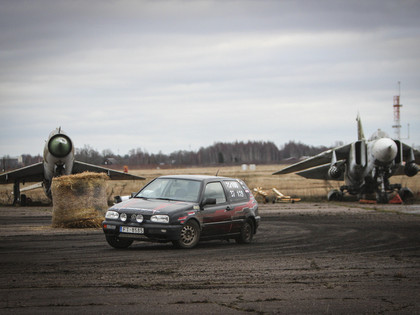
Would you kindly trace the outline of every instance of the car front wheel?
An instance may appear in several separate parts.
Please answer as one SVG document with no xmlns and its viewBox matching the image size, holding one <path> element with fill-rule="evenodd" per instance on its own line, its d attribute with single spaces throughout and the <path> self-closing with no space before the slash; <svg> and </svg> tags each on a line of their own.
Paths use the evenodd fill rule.
<svg viewBox="0 0 420 315">
<path fill-rule="evenodd" d="M 200 235 L 200 229 L 198 224 L 196 221 L 190 220 L 183 227 L 180 232 L 180 236 L 178 240 L 174 241 L 173 242 L 174 245 L 179 248 L 183 248 L 187 249 L 195 247 L 199 241 Z"/>
<path fill-rule="evenodd" d="M 124 249 L 129 247 L 133 242 L 133 240 L 122 239 L 112 235 L 106 235 L 106 239 L 109 245 L 115 248 L 120 249 Z"/>
<path fill-rule="evenodd" d="M 240 234 L 237 239 L 236 237 L 236 242 L 240 244 L 247 244 L 251 243 L 254 234 L 253 231 L 253 222 L 249 220 L 248 220 L 242 225 L 241 229 Z"/>
</svg>

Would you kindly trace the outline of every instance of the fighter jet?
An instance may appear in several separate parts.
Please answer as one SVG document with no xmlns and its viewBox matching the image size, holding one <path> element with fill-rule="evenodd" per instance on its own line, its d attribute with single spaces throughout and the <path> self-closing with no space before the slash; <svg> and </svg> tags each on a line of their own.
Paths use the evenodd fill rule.
<svg viewBox="0 0 420 315">
<path fill-rule="evenodd" d="M 19 203 L 24 204 L 26 199 L 25 194 L 21 196 L 20 183 L 31 182 L 42 182 L 42 185 L 32 185 L 35 187 L 43 186 L 46 195 L 51 199 L 51 184 L 54 177 L 79 173 L 86 171 L 95 172 L 105 172 L 109 176 L 111 180 L 144 180 L 145 178 L 106 168 L 74 160 L 74 147 L 70 138 L 60 127 L 51 132 L 44 146 L 43 161 L 32 165 L 4 173 L 0 175 L 0 184 L 14 183 L 14 204 Z"/>
<path fill-rule="evenodd" d="M 397 190 L 403 201 L 413 197 L 412 191 L 406 187 L 402 188 L 400 184 L 390 184 L 389 178 L 394 175 L 406 175 L 410 177 L 415 176 L 419 170 L 418 164 L 420 159 L 420 152 L 398 140 L 391 139 L 385 132 L 378 130 L 367 140 L 365 138 L 359 114 L 357 118 L 358 132 L 358 141 L 349 144 L 325 151 L 319 154 L 289 166 L 272 174 L 275 175 L 296 172 L 300 176 L 311 179 L 336 180 L 345 181 L 345 185 L 341 186 L 339 190 L 333 190 L 328 193 L 328 200 L 342 200 L 344 192 L 356 195 L 362 200 L 371 194 L 375 194 L 377 203 L 388 203 L 390 194 Z"/>
</svg>

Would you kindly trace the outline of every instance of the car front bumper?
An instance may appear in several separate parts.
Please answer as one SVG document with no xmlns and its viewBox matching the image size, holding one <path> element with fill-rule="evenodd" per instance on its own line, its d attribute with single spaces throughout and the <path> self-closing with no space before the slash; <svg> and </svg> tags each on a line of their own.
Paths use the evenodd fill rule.
<svg viewBox="0 0 420 315">
<path fill-rule="evenodd" d="M 107 235 L 112 235 L 128 239 L 139 240 L 146 239 L 162 241 L 167 241 L 178 240 L 180 236 L 180 232 L 182 228 L 181 224 L 175 225 L 154 223 L 150 223 L 138 224 L 129 223 L 125 224 L 121 222 L 111 221 L 106 220 L 102 224 L 103 231 Z M 142 233 L 135 232 L 131 233 L 127 233 L 121 232 L 121 227 L 141 228 L 143 229 Z"/>
</svg>

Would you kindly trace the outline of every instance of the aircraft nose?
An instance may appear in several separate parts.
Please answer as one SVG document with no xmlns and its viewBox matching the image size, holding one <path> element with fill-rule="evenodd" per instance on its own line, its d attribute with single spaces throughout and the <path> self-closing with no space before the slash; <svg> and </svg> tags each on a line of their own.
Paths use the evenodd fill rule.
<svg viewBox="0 0 420 315">
<path fill-rule="evenodd" d="M 396 144 L 392 139 L 386 138 L 381 138 L 376 141 L 373 147 L 373 154 L 376 160 L 382 163 L 388 163 L 392 162 L 395 158 L 398 152 L 398 149 Z"/>
<path fill-rule="evenodd" d="M 53 156 L 58 157 L 63 157 L 67 156 L 70 152 L 72 148 L 72 145 L 70 140 L 65 136 L 61 135 L 58 135 L 49 140 L 48 147 L 49 151 Z"/>
</svg>

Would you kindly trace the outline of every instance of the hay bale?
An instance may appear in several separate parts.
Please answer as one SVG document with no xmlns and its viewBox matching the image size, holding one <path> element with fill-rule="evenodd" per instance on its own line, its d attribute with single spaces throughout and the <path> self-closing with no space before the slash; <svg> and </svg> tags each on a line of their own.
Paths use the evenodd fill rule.
<svg viewBox="0 0 420 315">
<path fill-rule="evenodd" d="M 86 172 L 78 174 L 69 175 L 53 178 L 51 189 L 53 202 L 52 227 L 79 228 L 100 227 L 106 211 L 108 207 L 107 200 L 107 192 L 106 194 L 108 176 L 104 173 L 99 173 Z"/>
</svg>

